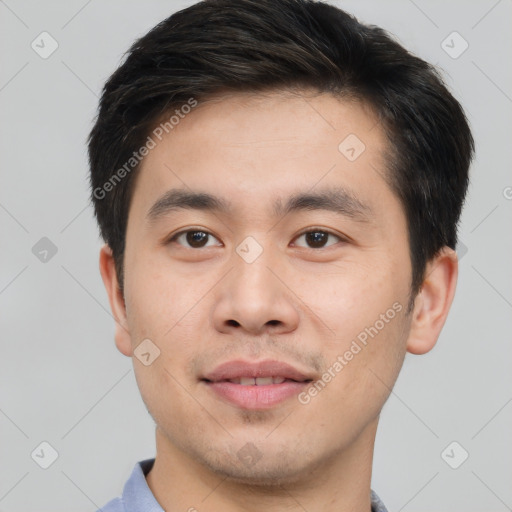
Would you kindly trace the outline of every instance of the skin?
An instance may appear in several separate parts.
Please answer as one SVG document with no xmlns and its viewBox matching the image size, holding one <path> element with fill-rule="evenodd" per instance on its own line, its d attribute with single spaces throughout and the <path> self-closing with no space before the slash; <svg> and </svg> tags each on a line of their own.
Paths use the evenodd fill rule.
<svg viewBox="0 0 512 512">
<path fill-rule="evenodd" d="M 380 412 L 393 387 L 407 351 L 423 355 L 435 345 L 453 299 L 457 277 L 456 252 L 446 247 L 427 265 L 425 281 L 408 314 L 411 271 L 406 219 L 400 203 L 384 179 L 386 138 L 372 111 L 360 103 L 306 91 L 296 94 L 277 92 L 263 94 L 233 93 L 217 96 L 193 109 L 145 158 L 135 183 L 126 236 L 124 299 L 119 290 L 112 254 L 107 245 L 101 249 L 100 268 L 116 323 L 115 342 L 121 353 L 132 358 L 136 377 L 143 399 L 156 424 L 157 462 L 147 477 L 148 484 L 164 510 L 253 511 L 370 511 L 369 493 L 374 442 Z M 397 302 L 402 308 L 307 405 L 294 397 L 268 410 L 246 411 L 220 399 L 199 378 L 225 361 L 275 359 L 287 362 L 319 379 L 365 328 L 371 326 Z M 365 221 L 327 210 L 294 211 L 278 218 L 272 214 L 273 202 L 299 192 L 313 192 L 342 186 L 368 207 Z M 150 223 L 146 213 L 164 192 L 174 188 L 213 194 L 231 202 L 231 213 L 178 209 Z M 147 337 L 160 349 L 160 356 L 147 367 L 134 356 L 133 350 Z M 355 134 L 367 147 L 352 163 L 337 148 L 348 134 Z M 264 251 L 253 263 L 247 263 L 235 250 L 248 235 L 254 238 Z M 169 243 L 170 236 L 187 229 L 212 233 L 205 247 L 191 247 L 184 236 Z M 249 442 L 260 458 L 250 465 L 236 455 Z M 318 247 L 302 234 L 307 230 L 333 233 Z"/>
</svg>

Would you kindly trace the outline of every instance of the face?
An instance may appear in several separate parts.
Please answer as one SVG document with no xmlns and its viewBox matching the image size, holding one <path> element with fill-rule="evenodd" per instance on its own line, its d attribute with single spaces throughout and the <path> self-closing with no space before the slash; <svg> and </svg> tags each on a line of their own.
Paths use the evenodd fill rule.
<svg viewBox="0 0 512 512">
<path fill-rule="evenodd" d="M 294 95 L 275 92 L 263 95 L 235 94 L 220 96 L 199 105 L 158 142 L 145 158 L 136 180 L 128 221 L 125 258 L 126 329 L 119 332 L 115 341 L 122 352 L 130 356 L 144 339 L 146 357 L 147 366 L 134 356 L 135 375 L 144 401 L 169 447 L 178 450 L 217 473 L 248 482 L 290 481 L 328 463 L 376 426 L 378 415 L 396 379 L 405 354 L 410 321 L 406 311 L 409 299 L 411 272 L 406 221 L 401 205 L 384 180 L 386 140 L 382 128 L 366 106 L 328 95 Z"/>
</svg>

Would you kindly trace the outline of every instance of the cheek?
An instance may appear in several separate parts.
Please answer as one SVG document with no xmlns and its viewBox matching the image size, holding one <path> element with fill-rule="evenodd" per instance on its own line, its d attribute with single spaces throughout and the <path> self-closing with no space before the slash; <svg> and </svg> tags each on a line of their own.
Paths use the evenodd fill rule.
<svg viewBox="0 0 512 512">
<path fill-rule="evenodd" d="M 182 414 L 187 410 L 191 413 L 197 405 L 191 398 L 194 389 L 190 387 L 194 381 L 191 372 L 191 362 L 204 341 L 203 333 L 207 312 L 200 298 L 205 293 L 204 284 L 177 278 L 175 273 L 164 273 L 154 266 L 145 265 L 144 269 L 135 269 L 127 287 L 127 299 L 130 304 L 129 323 L 133 346 L 137 345 L 144 339 L 148 338 L 158 347 L 159 355 L 150 366 L 145 366 L 134 358 L 134 367 L 138 385 L 143 399 L 156 421 Z"/>
<path fill-rule="evenodd" d="M 125 283 L 128 317 L 128 321 L 133 347 L 136 348 L 142 340 L 149 339 L 157 346 L 159 355 L 150 366 L 145 366 L 134 357 L 134 369 L 143 400 L 152 412 L 156 415 L 164 402 L 166 408 L 175 407 L 177 403 L 187 403 L 187 393 L 184 389 L 192 379 L 186 374 L 196 353 L 207 313 L 199 299 L 204 292 L 198 283 L 177 278 L 176 273 L 164 272 L 155 265 L 145 263 L 144 268 L 133 265 Z M 166 398 L 162 397 L 162 389 L 165 393 Z"/>
<path fill-rule="evenodd" d="M 183 322 L 187 322 L 194 316 L 194 309 L 200 298 L 201 287 L 199 283 L 195 282 L 192 275 L 188 278 L 177 270 L 164 266 L 149 255 L 140 257 L 130 268 L 131 272 L 126 277 L 125 285 L 129 317 L 130 329 L 139 338 L 167 339 Z"/>
<path fill-rule="evenodd" d="M 338 348 L 353 339 L 367 327 L 371 326 L 397 302 L 405 306 L 408 288 L 408 275 L 397 271 L 391 257 L 374 254 L 372 258 L 361 259 L 347 258 L 340 262 L 323 268 L 311 266 L 307 268 L 303 266 L 295 275 L 290 274 L 288 278 L 293 284 L 293 290 L 302 301 L 306 311 L 311 311 L 328 327 L 333 348 Z"/>
<path fill-rule="evenodd" d="M 391 387 L 396 379 L 405 355 L 405 347 L 408 328 L 408 320 L 405 315 L 408 296 L 408 274 L 398 272 L 391 258 L 381 258 L 382 265 L 347 262 L 346 270 L 341 268 L 324 276 L 306 277 L 301 279 L 298 293 L 311 310 L 334 332 L 318 346 L 325 356 L 328 374 L 324 374 L 331 391 L 323 396 L 336 406 L 357 408 L 360 401 L 381 405 L 389 393 L 387 386 Z"/>
<path fill-rule="evenodd" d="M 193 431 L 201 431 L 204 420 L 205 411 L 194 397 L 197 391 L 190 384 L 186 377 L 180 373 L 180 365 L 175 355 L 163 350 L 161 356 L 148 368 L 135 362 L 135 375 L 142 399 L 156 424 L 162 426 L 168 435 L 172 435 L 174 439 L 186 438 L 193 435 Z M 181 421 L 175 420 L 181 417 Z"/>
<path fill-rule="evenodd" d="M 317 386 L 321 389 L 315 399 L 319 401 L 313 406 L 314 412 L 323 411 L 333 420 L 331 428 L 335 431 L 344 428 L 349 430 L 354 436 L 378 415 L 389 395 L 396 380 L 405 355 L 405 339 L 406 323 L 402 311 L 392 318 L 388 317 L 388 323 L 381 324 L 374 321 L 368 322 L 356 336 L 347 338 L 336 345 L 330 344 L 328 350 L 329 354 L 326 358 L 328 366 L 320 380 L 326 384 Z"/>
</svg>

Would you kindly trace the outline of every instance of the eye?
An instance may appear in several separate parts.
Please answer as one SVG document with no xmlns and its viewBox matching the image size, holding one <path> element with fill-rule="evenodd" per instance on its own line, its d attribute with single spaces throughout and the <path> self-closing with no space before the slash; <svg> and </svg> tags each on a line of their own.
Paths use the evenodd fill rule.
<svg viewBox="0 0 512 512">
<path fill-rule="evenodd" d="M 211 246 L 216 244 L 209 243 L 210 239 L 218 240 L 210 233 L 200 230 L 188 230 L 177 233 L 169 239 L 168 243 L 175 242 L 186 247 L 191 248 L 196 249 Z"/>
<path fill-rule="evenodd" d="M 296 241 L 304 238 L 306 243 L 309 245 L 305 247 L 316 249 L 320 248 L 329 247 L 337 242 L 327 243 L 329 237 L 336 239 L 339 241 L 343 241 L 343 239 L 339 236 L 324 230 L 314 229 L 303 233 L 296 238 Z"/>
</svg>

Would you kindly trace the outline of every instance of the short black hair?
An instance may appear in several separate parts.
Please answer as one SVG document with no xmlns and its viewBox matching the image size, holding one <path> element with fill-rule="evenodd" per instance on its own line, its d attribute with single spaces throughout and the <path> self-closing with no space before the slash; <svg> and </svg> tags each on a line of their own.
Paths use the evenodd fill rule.
<svg viewBox="0 0 512 512">
<path fill-rule="evenodd" d="M 422 284 L 427 263 L 445 246 L 456 249 L 457 227 L 468 185 L 468 171 L 474 151 L 474 142 L 463 109 L 447 88 L 437 69 L 410 53 L 381 28 L 360 23 L 355 17 L 334 6 L 315 0 L 205 0 L 177 12 L 160 23 L 133 44 L 123 62 L 107 81 L 103 89 L 97 117 L 88 141 L 91 195 L 102 237 L 112 250 L 120 286 L 123 291 L 123 262 L 127 222 L 134 181 L 141 157 L 137 150 L 143 147 L 151 130 L 177 107 L 207 99 L 220 91 L 255 92 L 307 88 L 339 97 L 360 99 L 375 112 L 388 139 L 386 180 L 401 202 L 407 221 L 412 268 L 411 297 L 415 296 Z"/>
</svg>

